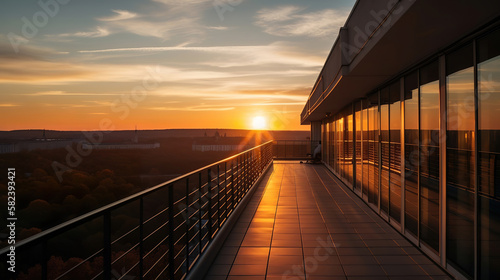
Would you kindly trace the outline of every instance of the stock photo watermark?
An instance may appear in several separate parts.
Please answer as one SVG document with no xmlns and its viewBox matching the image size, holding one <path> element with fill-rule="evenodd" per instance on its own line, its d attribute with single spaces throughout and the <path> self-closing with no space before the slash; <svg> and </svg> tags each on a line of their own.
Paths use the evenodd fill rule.
<svg viewBox="0 0 500 280">
<path fill-rule="evenodd" d="M 113 276 L 112 280 L 133 280 L 137 279 L 137 277 L 132 275 L 127 275 L 127 272 L 125 268 L 122 268 L 121 272 L 119 272 L 114 269 L 111 272 L 112 276 Z"/>
<path fill-rule="evenodd" d="M 442 144 L 446 144 L 448 130 L 439 129 L 438 133 L 431 134 L 431 139 L 421 144 L 418 138 L 409 141 L 414 145 L 427 146 L 429 149 L 419 149 L 413 150 L 405 161 L 405 166 L 407 166 L 405 176 L 407 178 L 413 175 L 418 169 L 419 163 L 419 159 L 423 157 L 429 157 L 434 154 L 441 145 Z M 447 125 L 451 124 L 455 126 L 461 127 L 465 120 L 475 116 L 471 115 L 476 111 L 476 102 L 474 96 L 467 96 L 460 109 L 454 114 L 447 113 L 446 118 Z M 487 79 L 480 84 L 486 88 L 485 92 L 477 95 L 477 102 L 486 102 L 490 97 L 491 93 L 495 91 L 493 76 L 491 73 L 485 78 Z"/>
<path fill-rule="evenodd" d="M 22 23 L 19 34 L 14 32 L 9 32 L 7 35 L 9 41 L 15 53 L 19 53 L 19 49 L 22 44 L 28 43 L 30 39 L 32 39 L 37 36 L 40 30 L 48 25 L 50 21 L 50 19 L 55 17 L 61 11 L 61 7 L 68 4 L 71 0 L 39 0 L 37 3 L 40 9 L 34 13 L 29 17 L 24 16 L 20 19 Z"/>
<path fill-rule="evenodd" d="M 347 58 L 357 54 L 359 50 L 363 47 L 370 38 L 380 35 L 382 29 L 388 29 L 393 21 L 393 16 L 396 16 L 403 12 L 405 8 L 403 2 L 396 0 L 391 0 L 387 2 L 386 8 L 378 11 L 372 10 L 369 13 L 372 19 L 365 24 L 363 28 L 361 28 L 358 26 L 354 26 L 352 30 L 354 33 L 353 41 L 353 45 L 346 43 L 341 44 L 341 50 L 344 57 Z M 412 2 L 416 0 L 408 0 L 408 2 Z"/>
<path fill-rule="evenodd" d="M 231 12 L 235 10 L 235 7 L 239 6 L 243 1 L 244 0 L 214 0 L 212 4 L 220 20 L 220 21 L 224 21 L 224 14 L 227 12 Z"/>
<path fill-rule="evenodd" d="M 313 255 L 305 257 L 303 265 L 294 265 L 288 270 L 284 272 L 281 279 L 284 280 L 304 280 L 308 276 L 307 273 L 312 273 L 317 270 L 319 265 L 335 254 L 335 248 L 338 246 L 327 236 L 325 240 L 318 236 L 316 240 L 318 243 L 313 252 Z M 303 273 L 306 272 L 306 274 Z"/>
<path fill-rule="evenodd" d="M 78 142 L 76 146 L 76 150 L 70 145 L 66 146 L 65 148 L 67 152 L 65 159 L 65 164 L 55 161 L 51 165 L 59 181 L 62 182 L 64 173 L 78 167 L 82 162 L 84 157 L 89 156 L 93 150 L 93 146 L 101 144 L 104 139 L 104 134 L 108 133 L 113 130 L 115 127 L 113 120 L 109 118 L 102 118 L 99 123 L 99 130 L 91 131 L 82 131 L 84 139 Z M 142 80 L 141 85 L 136 86 L 128 93 L 122 95 L 113 102 L 110 106 L 111 111 L 114 113 L 119 114 L 119 120 L 124 120 L 129 116 L 132 109 L 136 109 L 139 105 L 142 102 L 146 99 L 149 92 L 158 88 L 163 80 L 160 74 L 160 69 L 158 65 L 155 69 L 150 67 L 146 70 L 147 73 Z"/>
</svg>

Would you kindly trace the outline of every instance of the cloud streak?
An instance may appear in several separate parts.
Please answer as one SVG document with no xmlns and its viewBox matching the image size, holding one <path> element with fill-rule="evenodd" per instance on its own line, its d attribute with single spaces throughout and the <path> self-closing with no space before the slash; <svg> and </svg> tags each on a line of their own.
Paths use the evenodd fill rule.
<svg viewBox="0 0 500 280">
<path fill-rule="evenodd" d="M 82 50 L 78 53 L 87 54 L 112 53 L 125 53 L 140 52 L 144 53 L 163 52 L 194 52 L 219 55 L 220 57 L 209 56 L 212 58 L 202 64 L 219 67 L 227 67 L 268 64 L 276 64 L 295 65 L 305 67 L 320 67 L 324 61 L 324 57 L 304 53 L 289 46 L 284 42 L 277 42 L 267 45 L 225 46 L 209 46 L 193 47 L 185 46 L 163 47 L 146 47 L 124 48 L 117 48 L 90 50 Z"/>
<path fill-rule="evenodd" d="M 66 33 L 54 35 L 49 35 L 48 37 L 66 38 L 71 37 L 90 38 L 94 38 L 105 37 L 111 34 L 109 30 L 98 26 L 92 31 L 79 32 L 71 33 Z"/>
<path fill-rule="evenodd" d="M 283 7 L 261 9 L 257 14 L 255 24 L 263 29 L 266 33 L 277 36 L 284 37 L 298 37 L 298 36 L 319 38 L 324 37 L 332 38 L 337 34 L 339 29 L 344 23 L 348 15 L 348 11 L 341 11 L 329 9 L 315 12 L 303 13 L 303 8 L 296 6 L 281 6 Z"/>
<path fill-rule="evenodd" d="M 107 22 L 125 20 L 135 18 L 139 15 L 138 14 L 125 10 L 112 10 L 112 11 L 114 14 L 110 16 L 101 18 L 97 18 L 97 20 Z"/>
<path fill-rule="evenodd" d="M 147 108 L 151 110 L 162 111 L 199 111 L 197 112 L 204 111 L 228 111 L 233 110 L 236 108 L 234 107 L 221 106 L 213 105 L 199 105 L 195 106 L 177 107 L 153 107 Z"/>
</svg>

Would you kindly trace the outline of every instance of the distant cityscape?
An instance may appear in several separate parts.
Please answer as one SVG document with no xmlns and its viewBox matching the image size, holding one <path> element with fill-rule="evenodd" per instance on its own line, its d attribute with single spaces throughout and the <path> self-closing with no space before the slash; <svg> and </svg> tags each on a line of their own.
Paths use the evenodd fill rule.
<svg viewBox="0 0 500 280">
<path fill-rule="evenodd" d="M 160 148 L 161 144 L 155 140 L 164 138 L 187 137 L 192 138 L 192 151 L 202 152 L 213 151 L 242 151 L 251 147 L 255 144 L 253 140 L 252 143 L 242 144 L 251 132 L 246 130 L 238 130 L 224 129 L 220 130 L 212 129 L 197 129 L 151 130 L 142 130 L 137 130 L 123 131 L 104 132 L 105 138 L 99 143 L 91 143 L 82 132 L 68 131 L 30 130 L 8 131 L 0 131 L 0 154 L 23 152 L 27 152 L 37 150 L 52 150 L 82 143 L 82 149 L 110 150 L 139 149 L 155 149 Z M 307 131 L 264 131 L 262 139 L 267 140 L 275 139 L 304 140 L 308 138 L 310 133 Z"/>
</svg>

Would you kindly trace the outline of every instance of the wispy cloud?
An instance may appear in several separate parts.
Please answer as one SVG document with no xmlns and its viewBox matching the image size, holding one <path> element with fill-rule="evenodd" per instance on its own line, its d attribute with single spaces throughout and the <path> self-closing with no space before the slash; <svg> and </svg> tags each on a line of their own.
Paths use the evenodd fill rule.
<svg viewBox="0 0 500 280">
<path fill-rule="evenodd" d="M 183 107 L 163 106 L 157 107 L 153 107 L 147 108 L 151 110 L 168 111 L 226 111 L 233 110 L 236 108 L 234 107 L 223 106 L 213 105 L 206 105 L 202 104 L 202 105 L 189 106 Z"/>
<path fill-rule="evenodd" d="M 21 105 L 9 103 L 0 103 L 0 107 L 16 107 Z"/>
<path fill-rule="evenodd" d="M 277 105 L 286 106 L 303 106 L 304 104 L 304 102 L 268 102 L 264 103 L 255 103 L 251 105 L 256 106 L 279 106 Z"/>
<path fill-rule="evenodd" d="M 148 47 L 126 48 L 117 48 L 93 50 L 83 50 L 78 52 L 83 53 L 98 53 L 153 52 L 172 52 L 174 51 L 210 53 L 220 55 L 220 57 L 213 57 L 212 55 L 210 60 L 201 64 L 211 65 L 209 66 L 225 67 L 268 64 L 272 63 L 279 64 L 293 64 L 308 67 L 314 67 L 321 66 L 324 61 L 324 57 L 302 53 L 300 50 L 295 50 L 284 42 L 278 42 L 268 45 L 229 46 L 211 46 L 193 47 L 185 46 L 163 47 Z"/>
<path fill-rule="evenodd" d="M 229 28 L 230 27 L 222 26 L 210 26 L 206 27 L 207 29 L 214 30 L 222 31 L 223 30 L 228 30 Z"/>
<path fill-rule="evenodd" d="M 318 37 L 333 37 L 337 34 L 339 29 L 344 23 L 348 15 L 348 11 L 341 11 L 329 9 L 315 12 L 303 13 L 303 8 L 296 6 L 281 6 L 283 7 L 261 9 L 257 14 L 255 24 L 263 28 L 266 33 L 277 36 L 282 36 L 286 37 L 293 36 Z"/>
<path fill-rule="evenodd" d="M 226 101 L 234 102 L 247 101 L 252 102 L 252 104 L 258 103 L 277 102 L 300 102 L 303 104 L 307 99 L 307 95 L 297 95 L 292 91 L 290 92 L 277 89 L 275 90 L 269 90 L 267 94 L 257 90 L 254 92 L 240 90 L 240 91 L 233 89 L 228 89 L 225 91 L 218 90 L 215 88 L 211 88 L 203 90 L 192 91 L 188 89 L 180 89 L 169 87 L 161 87 L 149 94 L 153 95 L 167 97 L 169 98 L 176 97 L 209 101 L 215 101 L 219 102 Z"/>
<path fill-rule="evenodd" d="M 152 0 L 160 5 L 156 10 L 141 14 L 125 10 L 112 10 L 112 15 L 96 19 L 107 24 L 106 27 L 117 32 L 126 32 L 141 36 L 159 38 L 164 40 L 169 39 L 175 36 L 196 38 L 202 35 L 205 30 L 209 30 L 201 22 L 203 11 L 212 7 L 212 0 L 182 0 Z"/>
<path fill-rule="evenodd" d="M 135 18 L 139 15 L 136 13 L 125 10 L 112 10 L 112 11 L 114 14 L 110 16 L 107 17 L 97 18 L 97 20 L 102 21 L 109 22 L 113 21 L 117 21 Z"/>
<path fill-rule="evenodd" d="M 152 0 L 155 2 L 162 3 L 168 5 L 177 5 L 175 6 L 184 5 L 189 5 L 206 4 L 210 4 L 214 1 L 212 0 Z"/>
<path fill-rule="evenodd" d="M 94 29 L 96 30 L 89 31 L 70 33 L 66 33 L 54 35 L 48 35 L 49 39 L 50 37 L 63 38 L 73 37 L 88 38 L 94 38 L 105 37 L 111 34 L 109 30 L 98 26 Z"/>
<path fill-rule="evenodd" d="M 28 93 L 23 95 L 36 96 L 108 96 L 121 95 L 118 93 L 79 93 L 75 92 L 57 91 L 41 91 L 43 92 Z"/>
</svg>

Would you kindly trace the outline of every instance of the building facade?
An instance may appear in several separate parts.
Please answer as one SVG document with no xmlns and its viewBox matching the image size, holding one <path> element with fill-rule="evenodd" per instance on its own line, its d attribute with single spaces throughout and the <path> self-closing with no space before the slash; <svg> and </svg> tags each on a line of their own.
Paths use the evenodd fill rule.
<svg viewBox="0 0 500 280">
<path fill-rule="evenodd" d="M 446 270 L 459 279 L 500 279 L 500 12 L 500 1 L 402 1 L 358 1 L 339 35 L 311 93 L 301 116 L 302 124 L 311 124 L 312 138 L 322 141 L 322 160 L 336 175 L 377 213 Z"/>
</svg>

